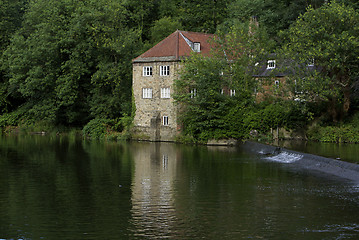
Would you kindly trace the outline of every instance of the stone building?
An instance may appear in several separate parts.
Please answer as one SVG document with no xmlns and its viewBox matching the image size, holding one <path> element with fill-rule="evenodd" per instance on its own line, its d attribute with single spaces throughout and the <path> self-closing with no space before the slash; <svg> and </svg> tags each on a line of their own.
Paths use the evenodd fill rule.
<svg viewBox="0 0 359 240">
<path fill-rule="evenodd" d="M 182 61 L 186 59 L 193 52 L 197 52 L 200 54 L 209 55 L 210 51 L 210 45 L 209 40 L 214 36 L 210 34 L 182 31 L 177 30 L 152 48 L 133 60 L 133 92 L 136 109 L 134 121 L 134 134 L 136 138 L 144 140 L 157 141 L 173 141 L 175 137 L 179 132 L 177 124 L 177 109 L 172 96 L 174 90 L 173 87 L 174 79 L 178 78 L 179 71 L 182 65 Z"/>
<path fill-rule="evenodd" d="M 206 56 L 210 56 L 210 40 L 215 35 L 202 33 L 182 31 L 177 30 L 162 41 L 144 53 L 133 60 L 133 93 L 136 109 L 134 121 L 133 136 L 136 139 L 155 141 L 173 141 L 180 130 L 177 124 L 177 108 L 174 102 L 173 97 L 174 88 L 173 87 L 174 80 L 178 78 L 184 60 L 194 52 Z M 292 65 L 291 61 L 284 63 L 278 64 L 275 59 L 275 54 L 271 54 L 265 62 L 259 63 L 258 74 L 253 75 L 254 79 L 260 83 L 262 91 L 254 92 L 257 101 L 262 101 L 267 96 L 272 96 L 288 98 L 288 94 L 282 94 L 289 91 L 285 85 L 286 75 L 295 74 L 287 65 Z M 231 96 L 236 95 L 236 90 L 224 88 L 221 93 Z M 309 68 L 314 68 L 314 63 L 306 67 Z"/>
</svg>

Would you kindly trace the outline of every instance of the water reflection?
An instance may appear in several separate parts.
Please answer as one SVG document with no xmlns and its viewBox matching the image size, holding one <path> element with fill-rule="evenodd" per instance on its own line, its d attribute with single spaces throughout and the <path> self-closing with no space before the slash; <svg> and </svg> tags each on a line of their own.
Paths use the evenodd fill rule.
<svg viewBox="0 0 359 240">
<path fill-rule="evenodd" d="M 176 222 L 176 215 L 174 203 L 174 181 L 176 178 L 176 167 L 177 161 L 175 145 L 163 143 L 161 144 L 157 143 L 155 144 L 141 144 L 141 150 L 134 152 L 134 165 L 135 169 L 132 184 L 132 222 L 134 229 L 132 229 L 134 236 L 145 237 L 154 234 L 157 236 L 168 236 Z"/>
<path fill-rule="evenodd" d="M 73 239 L 157 239 L 161 238 L 178 239 L 339 239 L 358 239 L 359 235 L 358 229 L 359 193 L 357 184 L 291 167 L 294 164 L 270 161 L 237 148 L 173 145 L 175 144 L 92 142 L 59 138 L 35 137 L 23 138 L 0 138 L 0 239 Z"/>
<path fill-rule="evenodd" d="M 125 189 L 119 190 L 118 183 L 130 186 L 130 171 L 125 149 L 118 144 L 90 143 L 85 141 L 60 137 L 21 136 L 17 137 L 0 138 L 0 239 L 73 239 L 125 239 L 128 235 L 122 228 L 127 228 L 130 204 L 130 192 Z"/>
</svg>

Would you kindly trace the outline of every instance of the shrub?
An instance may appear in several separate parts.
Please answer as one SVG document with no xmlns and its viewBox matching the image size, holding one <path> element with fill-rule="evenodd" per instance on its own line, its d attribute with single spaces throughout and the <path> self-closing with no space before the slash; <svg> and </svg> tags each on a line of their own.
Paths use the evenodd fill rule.
<svg viewBox="0 0 359 240">
<path fill-rule="evenodd" d="M 0 116 L 0 127 L 13 126 L 17 126 L 23 120 L 27 110 L 24 108 L 20 108 L 17 110 L 9 113 L 5 113 Z"/>
<path fill-rule="evenodd" d="M 316 126 L 309 130 L 308 133 L 308 137 L 310 140 L 314 140 L 324 142 L 335 142 L 339 143 L 346 142 L 355 143 L 359 143 L 359 128 L 355 127 L 351 125 L 345 125 L 341 126 Z"/>
<path fill-rule="evenodd" d="M 192 144 L 197 143 L 196 139 L 193 136 L 181 134 L 181 135 L 176 136 L 175 141 L 178 142 L 186 144 Z"/>
<path fill-rule="evenodd" d="M 118 131 L 122 132 L 123 131 L 129 131 L 132 126 L 133 121 L 133 117 L 131 116 L 126 115 L 128 114 L 124 114 L 124 116 L 120 118 L 118 122 L 115 125 L 115 130 Z"/>
<path fill-rule="evenodd" d="M 97 118 L 95 118 L 85 125 L 82 131 L 83 131 L 83 135 L 89 138 L 94 139 L 101 139 L 105 137 L 107 135 L 106 134 L 110 128 L 110 123 L 111 121 L 107 119 Z"/>
</svg>

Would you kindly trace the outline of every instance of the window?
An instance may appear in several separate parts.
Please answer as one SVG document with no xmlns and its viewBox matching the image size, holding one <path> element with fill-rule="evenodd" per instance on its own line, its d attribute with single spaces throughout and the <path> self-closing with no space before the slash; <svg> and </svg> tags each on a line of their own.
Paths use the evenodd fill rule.
<svg viewBox="0 0 359 240">
<path fill-rule="evenodd" d="M 230 90 L 230 94 L 231 98 L 233 96 L 235 96 L 236 92 L 235 90 L 231 89 Z"/>
<path fill-rule="evenodd" d="M 163 154 L 162 161 L 163 159 L 163 168 L 166 169 L 167 169 L 168 163 L 168 158 L 169 158 L 167 154 Z"/>
<path fill-rule="evenodd" d="M 194 52 L 200 52 L 201 48 L 200 50 L 200 43 L 198 42 L 194 42 L 193 44 L 193 48 Z"/>
<path fill-rule="evenodd" d="M 278 89 L 280 82 L 279 80 L 275 80 L 274 83 L 276 88 L 277 87 Z"/>
<path fill-rule="evenodd" d="M 170 66 L 160 66 L 160 76 L 169 76 L 170 74 Z"/>
<path fill-rule="evenodd" d="M 190 90 L 191 96 L 190 94 L 191 98 L 192 98 L 196 97 L 197 93 L 197 90 L 195 89 L 191 89 L 191 92 Z"/>
<path fill-rule="evenodd" d="M 314 58 L 310 59 L 309 58 L 308 65 L 309 67 L 313 67 L 314 65 Z"/>
<path fill-rule="evenodd" d="M 143 69 L 143 76 L 152 76 L 152 66 L 144 66 Z"/>
<path fill-rule="evenodd" d="M 267 63 L 267 69 L 274 69 L 276 66 L 276 61 L 274 60 L 268 60 Z"/>
<path fill-rule="evenodd" d="M 168 126 L 169 124 L 169 120 L 168 116 L 163 116 L 163 120 L 162 118 L 163 121 L 162 122 L 164 126 Z"/>
<path fill-rule="evenodd" d="M 152 98 L 152 88 L 143 88 L 142 90 L 143 98 Z"/>
<path fill-rule="evenodd" d="M 224 89 L 221 89 L 220 93 L 223 95 L 224 93 Z"/>
<path fill-rule="evenodd" d="M 170 98 L 170 88 L 161 88 L 161 98 Z"/>
</svg>

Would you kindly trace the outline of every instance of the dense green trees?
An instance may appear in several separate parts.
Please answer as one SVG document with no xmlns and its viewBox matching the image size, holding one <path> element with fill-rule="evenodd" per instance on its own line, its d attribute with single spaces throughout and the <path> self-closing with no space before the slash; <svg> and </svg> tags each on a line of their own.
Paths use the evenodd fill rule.
<svg viewBox="0 0 359 240">
<path fill-rule="evenodd" d="M 14 97 L 18 96 L 21 100 L 19 107 L 27 109 L 27 118 L 49 121 L 55 124 L 69 124 L 82 125 L 92 118 L 98 116 L 106 118 L 118 118 L 125 112 L 130 112 L 130 105 L 131 85 L 129 80 L 131 72 L 131 60 L 139 45 L 139 32 L 127 27 L 128 18 L 126 8 L 118 1 L 94 1 L 90 0 L 77 2 L 65 0 L 57 1 L 31 1 L 28 10 L 24 16 L 23 27 L 14 35 L 5 55 L 9 79 L 9 94 Z"/>
<path fill-rule="evenodd" d="M 149 45 L 151 46 L 161 41 L 174 32 L 178 29 L 182 29 L 182 27 L 181 23 L 177 20 L 173 19 L 170 17 L 164 17 L 160 19 L 154 22 L 154 23 L 150 30 L 150 38 L 151 42 Z"/>
<path fill-rule="evenodd" d="M 190 99 L 190 93 L 177 94 L 178 100 L 185 103 L 182 121 L 191 135 L 205 139 L 205 129 L 212 129 L 216 136 L 242 137 L 252 129 L 261 129 L 263 122 L 269 127 L 290 126 L 290 116 L 305 111 L 301 105 L 273 102 L 270 108 L 263 104 L 255 105 L 253 92 L 262 90 L 252 76 L 257 66 L 261 65 L 275 46 L 301 66 L 314 58 L 315 65 L 321 67 L 315 72 L 300 72 L 300 78 L 292 78 L 293 91 L 301 89 L 301 98 L 308 100 L 324 100 L 330 102 L 334 119 L 341 112 L 345 114 L 350 108 L 353 83 L 358 83 L 358 2 L 353 0 L 348 1 L 302 0 L 295 1 L 279 0 L 214 0 L 210 1 L 168 0 L 86 0 L 82 1 L 62 0 L 0 0 L 0 126 L 43 121 L 54 125 L 81 126 L 96 118 L 107 119 L 96 122 L 109 122 L 117 126 L 120 118 L 131 115 L 131 85 L 132 81 L 131 60 L 164 38 L 177 29 L 215 33 L 218 37 L 214 40 L 219 48 L 214 49 L 212 60 L 195 56 L 188 61 L 182 79 L 182 89 L 196 88 L 198 92 L 196 99 Z M 219 93 L 224 86 L 236 91 L 236 96 L 231 98 Z M 251 30 L 245 25 L 255 15 L 260 27 L 253 25 Z M 249 126 L 246 130 L 233 127 L 232 121 L 238 121 Z M 284 113 L 271 120 L 269 116 L 274 112 Z"/>
<path fill-rule="evenodd" d="M 297 19 L 299 15 L 304 13 L 307 7 L 312 6 L 313 8 L 317 8 L 321 6 L 324 2 L 324 0 L 298 0 L 294 1 L 280 0 L 236 0 L 232 1 L 228 8 L 228 16 L 226 20 L 227 22 L 240 21 L 248 21 L 252 16 L 256 16 L 259 22 L 262 27 L 266 27 L 271 37 L 276 37 L 277 33 L 281 30 L 285 30 Z"/>
<path fill-rule="evenodd" d="M 2 50 L 6 48 L 13 33 L 18 29 L 19 29 L 22 23 L 22 17 L 24 12 L 27 5 L 27 0 L 1 0 L 0 3 L 0 49 Z"/>
<path fill-rule="evenodd" d="M 247 115 L 253 107 L 255 100 L 255 93 L 258 89 L 258 83 L 253 76 L 261 65 L 255 63 L 262 62 L 270 51 L 271 42 L 268 38 L 266 33 L 258 27 L 254 22 L 250 24 L 242 24 L 233 26 L 228 32 L 224 33 L 219 32 L 213 40 L 212 46 L 214 46 L 211 57 L 204 57 L 199 54 L 194 54 L 184 62 L 184 68 L 175 84 L 177 94 L 174 98 L 181 107 L 181 111 L 179 120 L 183 127 L 184 133 L 197 139 L 204 141 L 210 138 L 244 138 L 248 136 L 251 126 L 243 126 L 243 121 L 250 121 Z"/>
<path fill-rule="evenodd" d="M 293 59 L 297 65 L 296 74 L 292 75 L 292 84 L 296 84 L 300 88 L 302 93 L 300 97 L 309 100 L 327 100 L 330 104 L 329 110 L 334 120 L 338 120 L 338 114 L 347 114 L 350 107 L 350 99 L 353 83 L 358 80 L 359 74 L 359 13 L 352 8 L 338 3 L 334 2 L 317 9 L 309 8 L 306 13 L 299 18 L 288 30 L 288 43 L 283 47 L 286 57 Z M 314 61 L 315 70 L 306 67 L 310 61 Z M 341 107 L 337 107 L 338 103 Z"/>
<path fill-rule="evenodd" d="M 287 36 L 282 40 L 283 45 L 277 55 L 281 66 L 288 65 L 289 69 L 278 69 L 289 73 L 292 69 L 292 75 L 288 76 L 288 82 L 281 86 L 286 94 L 284 98 L 274 98 L 255 104 L 255 91 L 261 90 L 258 80 L 253 77 L 257 70 L 255 66 L 261 66 L 273 50 L 269 47 L 271 42 L 263 32 L 263 27 L 258 28 L 254 25 L 242 31 L 232 30 L 223 34 L 217 32 L 218 40 L 215 45 L 215 53 L 211 59 L 194 56 L 185 62 L 185 69 L 177 83 L 181 94 L 176 98 L 183 108 L 182 118 L 183 128 L 185 133 L 198 139 L 205 140 L 209 138 L 234 137 L 243 137 L 248 135 L 251 130 L 258 130 L 262 133 L 276 127 L 285 127 L 290 129 L 303 128 L 318 110 L 313 105 L 319 105 L 323 102 L 328 101 L 331 115 L 336 121 L 338 113 L 337 104 L 342 105 L 341 112 L 345 114 L 349 111 L 353 83 L 358 81 L 359 71 L 358 53 L 359 13 L 354 9 L 334 1 L 317 8 L 309 7 L 305 14 L 301 15 L 282 36 Z M 223 96 L 219 92 L 223 85 L 231 89 L 235 89 L 238 96 L 230 98 Z M 188 88 L 196 88 L 197 94 L 194 99 Z M 278 30 L 286 28 L 277 24 Z M 222 52 L 223 58 L 217 58 Z M 224 74 L 218 74 L 221 68 Z M 221 29 L 229 29 L 223 25 Z"/>
<path fill-rule="evenodd" d="M 9 105 L 11 100 L 8 95 L 8 91 L 7 90 L 8 86 L 8 82 L 5 73 L 7 68 L 4 65 L 1 57 L 3 53 L 8 46 L 11 38 L 15 31 L 21 27 L 23 18 L 22 17 L 25 11 L 27 4 L 27 0 L 1 0 L 0 3 L 0 114 L 4 113 L 11 109 Z"/>
</svg>

